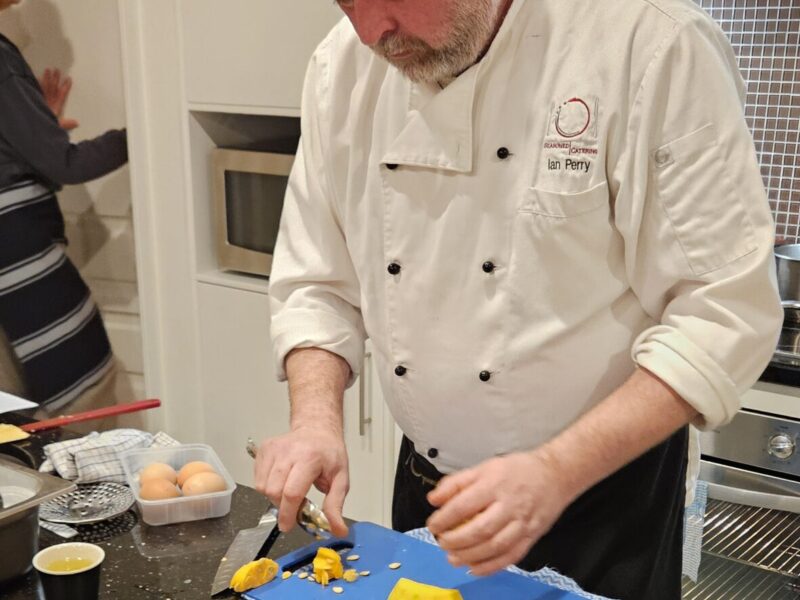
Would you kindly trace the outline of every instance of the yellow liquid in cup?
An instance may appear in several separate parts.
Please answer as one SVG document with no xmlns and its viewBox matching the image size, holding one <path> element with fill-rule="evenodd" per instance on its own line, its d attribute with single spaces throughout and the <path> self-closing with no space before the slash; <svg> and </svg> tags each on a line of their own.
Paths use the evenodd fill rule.
<svg viewBox="0 0 800 600">
<path fill-rule="evenodd" d="M 64 558 L 53 561 L 46 566 L 47 571 L 62 573 L 67 573 L 80 570 L 90 566 L 93 562 L 92 560 L 85 558 Z"/>
</svg>

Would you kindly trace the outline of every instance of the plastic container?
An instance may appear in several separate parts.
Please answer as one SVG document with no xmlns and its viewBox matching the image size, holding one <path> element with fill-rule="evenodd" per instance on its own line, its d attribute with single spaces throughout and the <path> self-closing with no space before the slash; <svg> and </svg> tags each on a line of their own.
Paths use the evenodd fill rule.
<svg viewBox="0 0 800 600">
<path fill-rule="evenodd" d="M 212 448 L 203 444 L 187 444 L 173 447 L 130 450 L 122 454 L 120 458 L 128 484 L 134 493 L 143 521 L 148 524 L 156 526 L 225 516 L 230 512 L 231 500 L 236 484 Z M 171 465 L 177 472 L 185 464 L 193 461 L 203 461 L 209 463 L 226 482 L 227 489 L 221 492 L 162 500 L 144 500 L 140 497 L 138 472 L 152 462 L 161 462 Z"/>
</svg>

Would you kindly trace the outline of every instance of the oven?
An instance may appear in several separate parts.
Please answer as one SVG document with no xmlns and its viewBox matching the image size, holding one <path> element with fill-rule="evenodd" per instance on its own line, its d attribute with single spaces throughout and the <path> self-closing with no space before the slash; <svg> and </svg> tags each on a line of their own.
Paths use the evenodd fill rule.
<svg viewBox="0 0 800 600">
<path fill-rule="evenodd" d="M 702 556 L 697 583 L 684 578 L 683 597 L 687 600 L 787 600 L 800 598 L 800 450 L 800 386 L 800 368 L 773 360 L 762 379 L 744 397 L 742 410 L 729 425 L 717 431 L 704 432 L 701 437 L 702 458 L 700 479 L 708 483 L 708 497 L 703 534 Z"/>
</svg>

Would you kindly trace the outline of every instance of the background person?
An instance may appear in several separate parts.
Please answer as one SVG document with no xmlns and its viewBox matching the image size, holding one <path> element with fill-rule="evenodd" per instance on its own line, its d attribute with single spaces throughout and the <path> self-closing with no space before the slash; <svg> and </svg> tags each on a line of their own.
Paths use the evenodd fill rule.
<svg viewBox="0 0 800 600">
<path fill-rule="evenodd" d="M 64 117 L 63 111 L 72 83 L 56 70 L 47 70 L 39 83 L 15 44 L 0 34 L 0 325 L 6 341 L 0 353 L 0 385 L 40 404 L 43 413 L 68 413 L 113 403 L 114 359 L 98 308 L 80 274 L 65 253 L 64 221 L 55 195 L 62 185 L 83 183 L 110 173 L 127 162 L 127 142 L 125 130 L 112 130 L 94 139 L 72 144 L 66 131 L 79 125 L 73 120 Z M 6 9 L 20 0 L 0 0 L 0 10 Z"/>
</svg>

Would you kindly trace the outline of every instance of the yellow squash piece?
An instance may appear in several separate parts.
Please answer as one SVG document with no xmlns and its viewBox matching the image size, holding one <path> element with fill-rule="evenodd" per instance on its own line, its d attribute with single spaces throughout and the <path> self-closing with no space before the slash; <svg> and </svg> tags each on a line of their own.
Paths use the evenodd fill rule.
<svg viewBox="0 0 800 600">
<path fill-rule="evenodd" d="M 16 426 L 8 424 L 0 424 L 0 444 L 3 443 L 18 441 L 30 437 L 30 434 Z"/>
<path fill-rule="evenodd" d="M 462 596 L 458 590 L 440 588 L 433 586 L 416 582 L 405 578 L 401 578 L 394 587 L 387 600 L 463 600 Z"/>
<path fill-rule="evenodd" d="M 327 586 L 330 581 L 342 578 L 344 571 L 340 555 L 335 551 L 328 548 L 319 548 L 316 556 L 313 561 L 313 569 L 316 580 L 324 586 Z"/>
<path fill-rule="evenodd" d="M 244 592 L 268 583 L 273 580 L 279 571 L 279 567 L 277 563 L 270 559 L 264 558 L 246 564 L 236 571 L 230 582 L 230 588 L 239 593 Z"/>
</svg>

